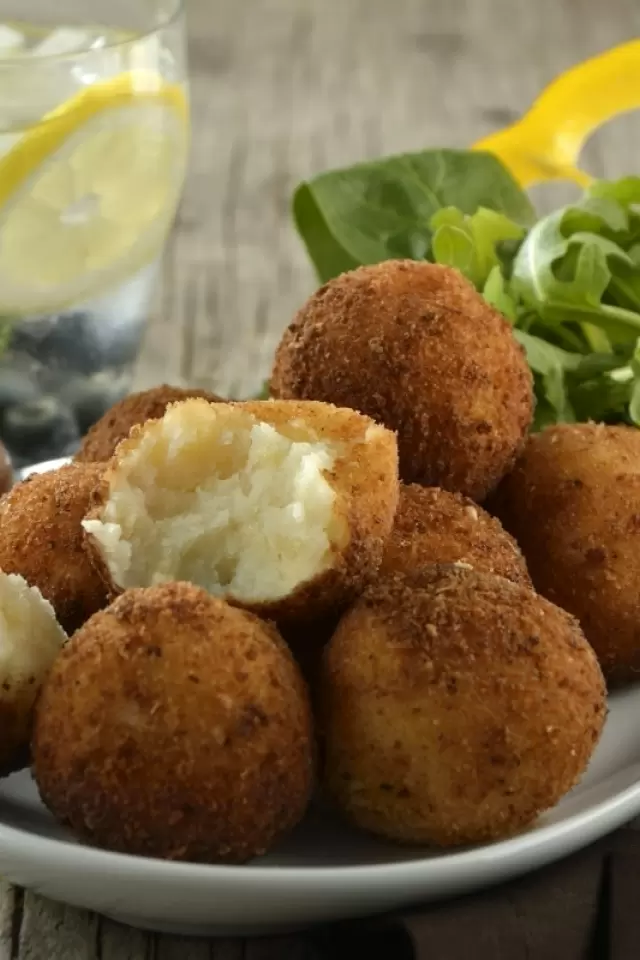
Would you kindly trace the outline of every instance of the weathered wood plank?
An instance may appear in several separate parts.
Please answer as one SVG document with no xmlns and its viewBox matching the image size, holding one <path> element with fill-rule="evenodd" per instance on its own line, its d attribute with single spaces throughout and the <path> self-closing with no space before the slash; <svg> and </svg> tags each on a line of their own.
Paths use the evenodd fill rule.
<svg viewBox="0 0 640 960">
<path fill-rule="evenodd" d="M 24 893 L 23 915 L 18 938 L 19 952 L 15 955 L 22 960 L 96 960 L 97 918 L 86 912 L 47 900 L 28 891 Z"/>
<path fill-rule="evenodd" d="M 436 145 L 465 145 L 516 117 L 553 75 L 575 61 L 639 33 L 640 7 L 631 0 L 617 0 L 605 5 L 592 0 L 572 0 L 571 5 L 544 0 L 533 6 L 521 0 L 456 0 L 450 4 L 408 0 L 389 5 L 388 0 L 305 0 L 247 0 L 244 4 L 187 0 L 192 32 L 192 88 L 195 132 L 190 174 L 177 227 L 167 259 L 167 280 L 140 365 L 145 382 L 164 377 L 186 379 L 236 395 L 254 390 L 268 371 L 273 350 L 285 324 L 313 286 L 313 274 L 291 223 L 288 198 L 299 179 L 325 168 L 382 153 Z M 632 167 L 640 150 L 640 123 L 626 119 L 599 136 L 588 154 L 589 165 L 596 173 L 615 173 Z"/>
<path fill-rule="evenodd" d="M 157 950 L 154 960 L 211 960 L 211 950 L 208 942 L 204 940 L 192 939 L 166 936 L 158 939 Z"/>
<path fill-rule="evenodd" d="M 20 928 L 22 923 L 23 905 L 23 891 L 0 878 L 0 960 L 14 960 L 18 953 Z"/>
<path fill-rule="evenodd" d="M 102 917 L 97 918 L 96 941 L 97 955 L 96 960 L 154 960 L 155 944 L 156 938 L 145 933 L 117 923 Z"/>
</svg>

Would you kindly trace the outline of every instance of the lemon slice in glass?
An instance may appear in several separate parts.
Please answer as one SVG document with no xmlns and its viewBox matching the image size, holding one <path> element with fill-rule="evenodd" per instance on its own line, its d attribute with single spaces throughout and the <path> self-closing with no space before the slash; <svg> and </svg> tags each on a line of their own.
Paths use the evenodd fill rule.
<svg viewBox="0 0 640 960">
<path fill-rule="evenodd" d="M 184 178 L 188 145 L 188 106 L 183 88 L 166 83 L 156 74 L 142 71 L 124 74 L 93 84 L 44 117 L 38 126 L 31 129 L 0 159 L 0 314 L 25 315 L 57 311 L 68 305 L 82 303 L 122 282 L 158 255 L 174 215 Z"/>
</svg>

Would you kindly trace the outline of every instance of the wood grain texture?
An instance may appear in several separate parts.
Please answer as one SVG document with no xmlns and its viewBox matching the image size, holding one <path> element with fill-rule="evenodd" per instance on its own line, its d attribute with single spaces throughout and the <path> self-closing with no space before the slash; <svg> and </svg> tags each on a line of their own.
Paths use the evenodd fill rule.
<svg viewBox="0 0 640 960">
<path fill-rule="evenodd" d="M 289 218 L 290 193 L 299 180 L 325 168 L 388 152 L 444 145 L 465 146 L 516 117 L 555 74 L 575 61 L 640 33 L 640 6 L 632 0 L 576 0 L 560 3 L 555 0 L 453 0 L 446 4 L 431 0 L 247 0 L 186 0 L 190 18 L 194 140 L 189 179 L 168 257 L 163 288 L 140 365 L 140 381 L 146 384 L 163 378 L 192 381 L 235 396 L 253 391 L 268 372 L 275 345 L 294 311 L 314 287 L 314 277 Z M 586 164 L 597 173 L 616 173 L 632 167 L 640 144 L 640 125 L 634 119 L 615 122 L 590 145 Z"/>
<path fill-rule="evenodd" d="M 640 33 L 640 7 L 635 0 L 451 0 L 255 0 L 186 0 L 190 26 L 194 140 L 187 188 L 166 258 L 166 269 L 138 370 L 140 386 L 167 380 L 204 385 L 233 396 L 253 392 L 267 374 L 275 345 L 294 311 L 314 287 L 314 277 L 289 220 L 289 199 L 296 182 L 325 168 L 384 153 L 446 145 L 464 146 L 515 118 L 549 79 L 573 62 Z M 260 960 L 275 955 L 273 943 L 243 945 L 241 941 L 191 941 L 147 935 L 2 885 L 0 889 L 0 960 Z M 594 173 L 611 175 L 638 168 L 640 125 L 633 118 L 613 123 L 587 150 L 587 164 Z"/>
</svg>

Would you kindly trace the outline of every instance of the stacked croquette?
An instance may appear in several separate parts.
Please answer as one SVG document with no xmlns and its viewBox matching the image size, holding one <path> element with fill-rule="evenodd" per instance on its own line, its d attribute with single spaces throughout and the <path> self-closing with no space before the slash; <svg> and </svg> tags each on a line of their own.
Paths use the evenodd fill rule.
<svg viewBox="0 0 640 960">
<path fill-rule="evenodd" d="M 0 504 L 0 566 L 47 605 L 52 641 L 43 655 L 33 695 L 22 703 L 5 766 L 12 769 L 29 750 L 41 797 L 57 818 L 88 842 L 129 853 L 208 862 L 244 862 L 270 849 L 303 817 L 315 788 L 353 825 L 399 842 L 451 846 L 501 839 L 528 827 L 579 781 L 599 740 L 607 709 L 602 666 L 608 677 L 630 679 L 640 660 L 633 627 L 634 485 L 640 473 L 640 442 L 632 428 L 566 427 L 528 437 L 533 411 L 531 374 L 509 324 L 454 269 L 406 260 L 355 269 L 324 286 L 299 310 L 277 350 L 269 401 L 230 402 L 202 392 L 163 387 L 121 403 L 94 427 L 73 465 L 18 485 Z M 17 646 L 32 643 L 24 632 L 8 626 Z"/>
</svg>

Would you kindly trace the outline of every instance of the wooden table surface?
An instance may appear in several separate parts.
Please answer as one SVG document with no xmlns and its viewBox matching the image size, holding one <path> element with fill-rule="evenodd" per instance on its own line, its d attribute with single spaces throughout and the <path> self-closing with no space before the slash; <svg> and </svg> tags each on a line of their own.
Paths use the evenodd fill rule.
<svg viewBox="0 0 640 960">
<path fill-rule="evenodd" d="M 232 396 L 254 391 L 268 372 L 272 353 L 284 326 L 315 283 L 289 219 L 289 198 L 297 180 L 328 167 L 387 152 L 446 145 L 463 146 L 518 116 L 547 81 L 569 64 L 616 43 L 640 35 L 640 4 L 635 0 L 475 0 L 365 0 L 186 0 L 191 46 L 194 141 L 189 180 L 168 255 L 157 311 L 150 326 L 139 368 L 139 385 L 165 381 L 204 384 Z M 0 889 L 0 960 L 239 960 L 251 957 L 256 946 L 236 941 L 191 941 L 145 934 L 5 886 Z M 616 121 L 588 147 L 588 164 L 594 173 L 613 175 L 638 168 L 640 121 Z"/>
</svg>

